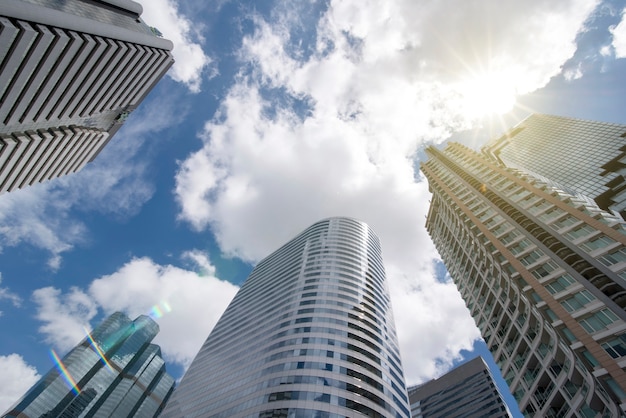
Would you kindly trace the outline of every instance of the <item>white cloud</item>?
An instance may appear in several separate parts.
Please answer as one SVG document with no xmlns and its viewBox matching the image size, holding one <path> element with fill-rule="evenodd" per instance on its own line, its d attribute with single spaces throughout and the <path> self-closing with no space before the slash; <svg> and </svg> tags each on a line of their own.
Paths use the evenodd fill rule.
<svg viewBox="0 0 626 418">
<path fill-rule="evenodd" d="M 72 248 L 74 244 L 83 241 L 85 232 L 84 227 L 81 223 L 68 220 L 69 205 L 67 201 L 54 199 L 59 195 L 51 184 L 42 184 L 3 195 L 0 201 L 0 235 L 2 239 L 0 250 L 5 246 L 15 246 L 23 242 L 39 248 L 45 249 L 51 253 L 49 264 L 51 268 L 58 267 L 58 255 Z"/>
<path fill-rule="evenodd" d="M 605 45 L 600 48 L 600 55 L 604 57 L 608 57 L 612 56 L 612 50 L 611 45 Z"/>
<path fill-rule="evenodd" d="M 174 45 L 173 54 L 175 62 L 168 74 L 173 80 L 186 84 L 190 91 L 196 93 L 200 91 L 203 72 L 212 64 L 213 60 L 205 54 L 200 43 L 202 40 L 194 25 L 198 25 L 179 12 L 176 0 L 138 0 L 143 6 L 142 19 L 148 24 L 155 27 L 162 33 L 164 38 L 171 40 Z M 217 69 L 214 65 L 210 70 L 209 77 L 217 76 Z"/>
<path fill-rule="evenodd" d="M 452 132 L 470 128 L 476 122 L 464 93 L 468 80 L 493 75 L 519 95 L 543 87 L 575 52 L 575 38 L 598 1 L 592 0 L 561 2 L 505 2 L 395 1 L 332 2 L 318 25 L 314 51 L 297 50 L 302 40 L 293 34 L 293 15 L 270 22 L 256 18 L 256 32 L 243 40 L 240 58 L 247 66 L 222 102 L 217 117 L 207 123 L 201 137 L 205 145 L 182 162 L 177 177 L 176 195 L 181 208 L 180 217 L 198 230 L 211 227 L 223 252 L 249 260 L 259 260 L 308 225 L 326 216 L 347 215 L 366 221 L 380 236 L 392 292 L 407 375 L 412 382 L 438 374 L 437 364 L 446 368 L 479 335 L 453 285 L 436 282 L 431 262 L 438 257 L 423 226 L 429 197 L 426 183 L 414 173 L 413 153 L 426 143 L 445 140 Z M 293 103 L 305 109 L 294 111 Z"/>
<path fill-rule="evenodd" d="M 0 411 L 6 411 L 33 385 L 40 379 L 40 376 L 35 368 L 26 363 L 20 355 L 16 354 L 7 355 L 0 355 L 0 388 Z"/>
<path fill-rule="evenodd" d="M 10 291 L 9 288 L 4 287 L 0 287 L 0 302 L 4 300 L 7 300 L 11 302 L 14 307 L 18 307 L 21 306 L 22 300 L 18 295 Z M 2 275 L 0 272 L 0 285 L 2 282 Z M 0 312 L 0 316 L 2 316 L 3 312 L 1 310 Z M 2 409 L 1 407 L 0 410 Z"/>
<path fill-rule="evenodd" d="M 570 81 L 576 80 L 581 78 L 583 76 L 582 67 L 582 63 L 578 63 L 578 65 L 572 68 L 566 69 L 563 73 L 565 80 Z"/>
<path fill-rule="evenodd" d="M 166 359 L 187 366 L 190 362 L 238 289 L 237 287 L 225 281 L 221 281 L 212 274 L 206 275 L 207 271 L 214 272 L 214 266 L 202 266 L 201 274 L 169 265 L 161 266 L 146 258 L 138 258 L 130 261 L 116 272 L 96 280 L 89 286 L 89 293 L 106 312 L 123 311 L 134 317 L 138 315 L 148 313 L 153 306 L 166 302 L 172 310 L 157 320 L 161 330 L 153 342 L 160 345 Z M 125 290 L 122 295 L 118 292 L 122 286 Z"/>
<path fill-rule="evenodd" d="M 39 328 L 49 343 L 62 352 L 69 350 L 86 335 L 83 329 L 92 329 L 89 323 L 101 309 L 107 315 L 117 311 L 125 312 L 133 319 L 142 314 L 149 314 L 155 306 L 163 310 L 163 317 L 155 318 L 161 330 L 153 342 L 160 345 L 165 358 L 186 367 L 191 361 L 238 288 L 230 283 L 217 279 L 214 274 L 215 270 L 206 256 L 195 250 L 186 253 L 185 257 L 193 259 L 199 268 L 198 273 L 169 265 L 164 266 L 154 263 L 150 258 L 137 258 L 131 260 L 114 273 L 95 279 L 87 289 L 72 288 L 66 295 L 58 289 L 49 287 L 36 290 L 32 296 L 38 306 L 37 318 L 45 323 Z"/>
<path fill-rule="evenodd" d="M 434 274 L 409 275 L 391 268 L 388 272 L 391 297 L 395 316 L 397 332 L 402 354 L 402 361 L 405 372 L 405 378 L 409 385 L 421 382 L 442 374 L 452 366 L 452 362 L 459 359 L 461 350 L 472 350 L 472 342 L 481 336 L 452 282 L 442 283 L 434 279 Z"/>
<path fill-rule="evenodd" d="M 613 37 L 612 45 L 615 51 L 616 58 L 626 58 L 626 7 L 622 12 L 622 19 L 618 25 L 611 29 Z"/>
<path fill-rule="evenodd" d="M 85 330 L 90 330 L 89 322 L 97 313 L 97 304 L 82 290 L 73 286 L 65 295 L 58 289 L 51 287 L 45 287 L 34 291 L 32 297 L 37 307 L 36 318 L 44 323 L 38 329 L 44 335 L 46 343 L 50 344 L 61 353 L 66 353 L 85 337 Z"/>
<path fill-rule="evenodd" d="M 215 266 L 212 265 L 206 253 L 199 250 L 190 250 L 192 251 L 187 251 L 182 254 L 182 258 L 189 260 L 198 268 L 198 274 L 204 276 L 215 276 L 216 271 Z"/>
</svg>

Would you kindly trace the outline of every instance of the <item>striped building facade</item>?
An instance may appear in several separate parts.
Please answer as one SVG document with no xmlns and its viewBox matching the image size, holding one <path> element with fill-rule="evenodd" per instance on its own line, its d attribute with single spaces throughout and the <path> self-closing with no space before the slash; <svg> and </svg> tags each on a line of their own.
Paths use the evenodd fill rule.
<svg viewBox="0 0 626 418">
<path fill-rule="evenodd" d="M 626 408 L 626 225 L 621 217 L 601 209 L 591 201 L 570 194 L 548 181 L 506 166 L 486 153 L 481 154 L 453 142 L 444 151 L 432 147 L 427 150 L 430 159 L 421 166 L 433 194 L 426 227 L 520 407 L 525 416 L 560 417 L 621 417 Z"/>
<path fill-rule="evenodd" d="M 142 7 L 131 0 L 97 0 L 93 1 L 71 0 L 3 0 L 0 9 L 0 193 L 10 191 L 80 170 L 87 163 L 92 161 L 173 63 L 171 53 L 172 43 L 155 35 L 157 31 L 147 26 L 140 18 Z"/>
<path fill-rule="evenodd" d="M 179 418 L 183 417 L 332 418 L 362 416 L 377 418 L 409 418 L 410 414 L 379 240 L 366 224 L 349 218 L 332 218 L 317 222 L 263 260 L 259 262 L 226 310 L 201 348 L 163 412 L 162 418 Z"/>
<path fill-rule="evenodd" d="M 498 418 L 511 418 L 510 413 L 497 387 L 489 370 L 482 357 L 477 357 L 456 367 L 441 377 L 424 383 L 408 390 L 411 407 L 412 418 L 479 418 L 483 417 Z"/>
</svg>

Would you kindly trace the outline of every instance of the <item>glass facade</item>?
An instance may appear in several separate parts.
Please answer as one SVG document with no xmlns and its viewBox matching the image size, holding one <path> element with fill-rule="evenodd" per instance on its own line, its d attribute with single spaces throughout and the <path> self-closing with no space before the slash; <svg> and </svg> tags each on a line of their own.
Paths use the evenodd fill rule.
<svg viewBox="0 0 626 418">
<path fill-rule="evenodd" d="M 439 418 L 472 417 L 509 418 L 511 415 L 494 382 L 491 373 L 481 357 L 476 357 L 435 380 L 430 381 L 409 390 L 412 418 Z"/>
<path fill-rule="evenodd" d="M 601 209 L 591 201 L 566 192 L 550 181 L 504 165 L 488 152 L 480 154 L 454 142 L 442 151 L 432 147 L 427 150 L 430 159 L 421 166 L 433 194 L 426 225 L 433 240 L 503 375 L 525 416 L 560 417 L 624 417 L 626 381 L 626 358 L 620 348 L 626 329 L 626 263 L 622 255 L 626 250 L 626 225 L 622 218 Z"/>
<path fill-rule="evenodd" d="M 158 325 L 148 317 L 142 315 L 133 321 L 118 311 L 108 318 L 61 360 L 53 353 L 56 365 L 15 404 L 3 417 L 63 417 L 72 418 L 98 416 L 125 417 L 154 417 L 158 415 L 173 390 L 174 380 L 166 371 L 159 347 L 149 342 L 158 334 Z"/>
<path fill-rule="evenodd" d="M 164 411 L 162 417 L 337 417 L 356 416 L 409 418 L 410 413 L 382 259 L 379 240 L 365 223 L 346 218 L 331 218 L 316 223 L 263 260 L 257 265 L 224 313 L 198 353 Z"/>
<path fill-rule="evenodd" d="M 509 167 L 516 168 L 538 177 L 544 177 L 558 184 L 560 188 L 575 195 L 584 196 L 595 201 L 600 208 L 618 213 L 624 218 L 626 213 L 626 125 L 581 120 L 549 115 L 533 114 L 499 138 L 492 141 L 482 150 Z"/>
</svg>

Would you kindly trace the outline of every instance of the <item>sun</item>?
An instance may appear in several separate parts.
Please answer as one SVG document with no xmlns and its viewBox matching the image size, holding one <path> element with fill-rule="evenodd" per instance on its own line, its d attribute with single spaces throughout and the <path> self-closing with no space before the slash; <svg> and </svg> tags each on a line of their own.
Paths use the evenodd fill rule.
<svg viewBox="0 0 626 418">
<path fill-rule="evenodd" d="M 516 90 L 514 82 L 512 78 L 503 73 L 489 72 L 471 77 L 459 83 L 458 90 L 462 98 L 463 107 L 466 114 L 471 117 L 481 117 L 495 115 L 502 115 L 512 110 L 516 102 Z"/>
</svg>

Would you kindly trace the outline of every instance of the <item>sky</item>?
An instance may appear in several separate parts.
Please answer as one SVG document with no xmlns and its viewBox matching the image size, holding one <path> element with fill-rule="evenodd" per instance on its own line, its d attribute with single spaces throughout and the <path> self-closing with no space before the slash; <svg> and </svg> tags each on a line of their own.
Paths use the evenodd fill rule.
<svg viewBox="0 0 626 418">
<path fill-rule="evenodd" d="M 564 0 L 560 2 L 503 0 L 384 0 L 268 1 L 143 0 L 143 19 L 173 41 L 175 64 L 97 158 L 78 173 L 0 196 L 0 410 L 7 409 L 52 366 L 51 349 L 63 356 L 106 316 L 120 310 L 132 317 L 150 313 L 162 329 L 154 342 L 160 345 L 170 373 L 179 379 L 254 264 L 320 218 L 347 215 L 367 222 L 380 236 L 407 384 L 412 385 L 437 377 L 459 363 L 488 351 L 424 227 L 430 196 L 427 183 L 419 169 L 424 147 L 457 140 L 476 149 L 533 112 L 626 124 L 626 1 Z"/>
</svg>

